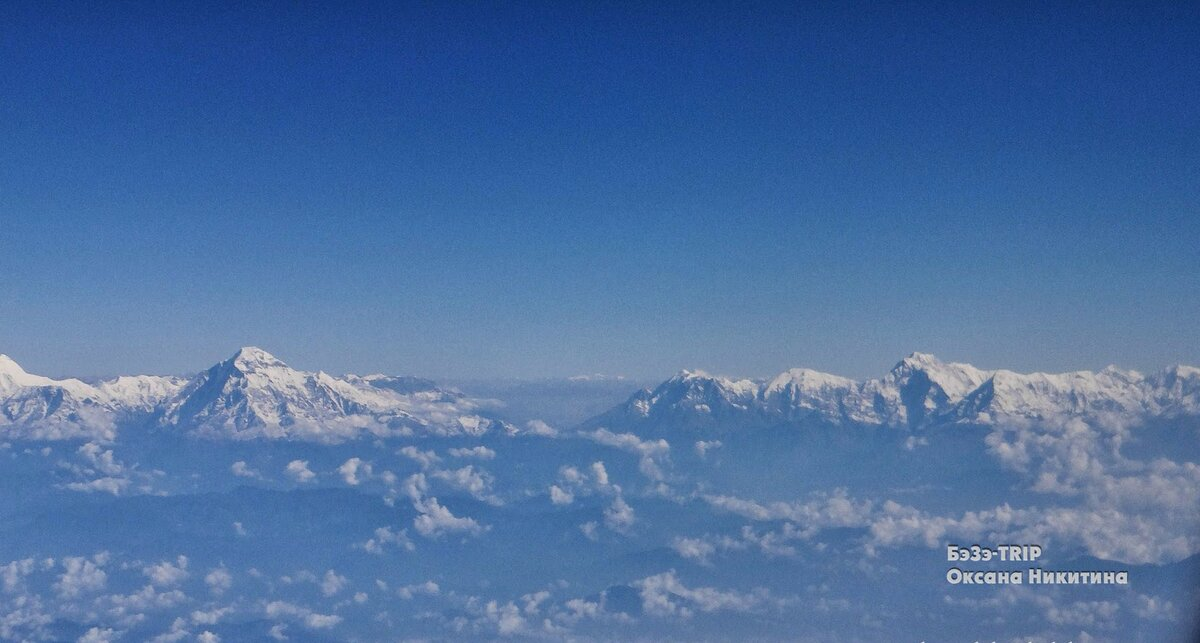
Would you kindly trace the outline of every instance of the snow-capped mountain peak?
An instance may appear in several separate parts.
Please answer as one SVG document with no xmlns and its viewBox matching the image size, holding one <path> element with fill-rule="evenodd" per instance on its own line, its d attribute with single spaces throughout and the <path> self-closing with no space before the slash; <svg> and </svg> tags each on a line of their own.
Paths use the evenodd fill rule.
<svg viewBox="0 0 1200 643">
<path fill-rule="evenodd" d="M 0 354 L 0 391 L 12 390 L 25 387 L 58 387 L 71 392 L 76 395 L 89 396 L 96 392 L 87 384 L 77 379 L 71 379 L 57 380 L 47 377 L 29 373 L 8 355 Z"/>
<path fill-rule="evenodd" d="M 252 346 L 247 346 L 239 349 L 229 360 L 232 366 L 244 373 L 254 372 L 268 369 L 289 368 L 286 364 L 268 352 L 260 348 Z"/>
<path fill-rule="evenodd" d="M 765 382 L 716 378 L 693 371 L 684 371 L 656 387 L 638 392 L 625 403 L 587 422 L 584 426 L 612 426 L 629 430 L 652 426 L 755 426 L 811 421 L 838 424 L 878 425 L 913 428 L 946 423 L 990 423 L 1008 418 L 1040 418 L 1065 415 L 1121 414 L 1132 419 L 1153 415 L 1200 415 L 1200 368 L 1172 367 L 1150 377 L 1115 367 L 1093 372 L 1019 374 L 1008 370 L 987 371 L 968 364 L 944 362 L 927 353 L 913 353 L 901 360 L 882 378 L 858 381 L 809 369 L 791 369 Z"/>
<path fill-rule="evenodd" d="M 406 435 L 420 433 L 440 435 L 477 434 L 491 429 L 493 421 L 479 416 L 477 402 L 427 386 L 400 387 L 403 378 L 345 376 L 339 378 L 323 372 L 299 371 L 259 347 L 246 347 L 192 380 L 166 407 L 161 424 L 216 438 L 284 438 L 333 442 L 363 435 Z"/>
<path fill-rule="evenodd" d="M 321 441 L 338 441 L 365 435 L 477 435 L 497 428 L 508 431 L 510 427 L 480 414 L 481 404 L 460 394 L 439 389 L 431 382 L 414 378 L 336 376 L 296 370 L 261 348 L 245 347 L 195 377 L 123 376 L 91 384 L 75 379 L 57 380 L 27 373 L 12 358 L 0 357 L 0 436 L 8 438 L 114 440 L 117 430 L 145 430 L 151 426 L 216 438 L 282 438 Z"/>
</svg>

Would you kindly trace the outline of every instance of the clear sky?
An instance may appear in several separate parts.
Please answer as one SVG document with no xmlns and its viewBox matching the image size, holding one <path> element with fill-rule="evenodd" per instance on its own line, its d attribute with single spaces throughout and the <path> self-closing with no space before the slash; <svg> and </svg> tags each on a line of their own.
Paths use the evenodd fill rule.
<svg viewBox="0 0 1200 643">
<path fill-rule="evenodd" d="M 883 3 L 869 4 L 624 3 L 96 3 L 6 2 L 0 5 L 0 347 L 30 370 L 53 375 L 196 371 L 248 344 L 261 345 L 299 368 L 444 376 L 555 376 L 598 372 L 660 378 L 686 366 L 737 375 L 765 375 L 802 365 L 854 376 L 876 376 L 913 349 L 989 367 L 1049 370 L 1200 363 L 1200 13 L 1198 3 Z"/>
</svg>

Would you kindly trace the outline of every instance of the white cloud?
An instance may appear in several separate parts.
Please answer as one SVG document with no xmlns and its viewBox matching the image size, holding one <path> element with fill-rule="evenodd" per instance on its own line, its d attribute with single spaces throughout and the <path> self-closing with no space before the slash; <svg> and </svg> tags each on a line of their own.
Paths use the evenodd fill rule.
<svg viewBox="0 0 1200 643">
<path fill-rule="evenodd" d="M 540 419 L 535 419 L 526 423 L 526 427 L 529 434 L 547 437 L 555 437 L 558 435 L 558 431 Z"/>
<path fill-rule="evenodd" d="M 187 621 L 181 617 L 177 617 L 173 622 L 169 630 L 150 639 L 150 643 L 177 643 L 192 635 L 187 628 Z"/>
<path fill-rule="evenodd" d="M 83 593 L 101 590 L 105 587 L 107 580 L 107 573 L 101 568 L 107 561 L 107 554 L 100 554 L 90 560 L 82 557 L 68 557 L 61 560 L 64 571 L 53 587 L 61 598 L 73 598 Z"/>
<path fill-rule="evenodd" d="M 409 600 L 418 595 L 438 595 L 440 592 L 440 586 L 435 582 L 430 580 L 423 583 L 403 586 L 397 589 L 397 593 L 399 597 L 405 600 Z"/>
<path fill-rule="evenodd" d="M 386 545 L 395 545 L 407 551 L 411 551 L 415 550 L 415 545 L 409 538 L 407 534 L 407 530 L 392 531 L 390 527 L 378 527 L 374 533 L 374 537 L 369 539 L 361 545 L 364 550 L 370 553 L 379 555 L 384 553 Z"/>
<path fill-rule="evenodd" d="M 672 542 L 671 547 L 681 556 L 685 558 L 695 560 L 704 564 L 709 564 L 711 556 L 715 553 L 716 549 L 715 545 L 705 539 L 677 537 Z"/>
<path fill-rule="evenodd" d="M 431 450 L 427 451 L 420 450 L 413 446 L 404 446 L 397 453 L 413 460 L 419 464 L 421 468 L 426 469 L 440 462 L 441 458 L 437 456 L 435 452 Z"/>
<path fill-rule="evenodd" d="M 672 616 L 689 617 L 697 610 L 703 612 L 729 611 L 738 612 L 753 612 L 774 604 L 767 589 L 759 588 L 747 593 L 732 591 L 724 591 L 709 587 L 688 588 L 679 580 L 674 570 L 644 578 L 631 584 L 639 590 L 644 611 L 648 614 L 659 616 Z"/>
<path fill-rule="evenodd" d="M 353 486 L 357 486 L 365 479 L 371 477 L 372 473 L 372 466 L 369 462 L 365 462 L 356 456 L 347 460 L 338 468 L 338 472 L 346 483 Z"/>
<path fill-rule="evenodd" d="M 626 533 L 635 521 L 634 510 L 624 500 L 619 494 L 614 499 L 610 505 L 604 512 L 604 523 L 608 528 L 620 533 Z"/>
<path fill-rule="evenodd" d="M 117 632 L 110 628 L 93 627 L 77 639 L 77 643 L 109 643 L 120 638 L 121 633 Z"/>
<path fill-rule="evenodd" d="M 348 582 L 346 577 L 339 575 L 333 570 L 329 568 L 326 572 L 320 584 L 320 588 L 323 595 L 327 597 L 332 597 L 346 587 Z"/>
<path fill-rule="evenodd" d="M 124 465 L 116 460 L 112 450 L 106 450 L 96 443 L 90 442 L 79 447 L 77 453 L 81 456 L 94 468 L 96 472 L 110 476 L 121 476 L 125 471 Z"/>
<path fill-rule="evenodd" d="M 723 445 L 722 441 L 716 440 L 710 441 L 696 441 L 694 444 L 694 449 L 698 456 L 705 458 L 710 451 L 721 448 Z"/>
<path fill-rule="evenodd" d="M 220 643 L 221 639 L 218 635 L 210 631 L 205 631 L 197 636 L 197 643 Z"/>
<path fill-rule="evenodd" d="M 568 491 L 566 491 L 556 485 L 552 485 L 549 490 L 551 502 L 555 505 L 562 506 L 571 504 L 574 500 L 574 495 Z"/>
<path fill-rule="evenodd" d="M 297 482 L 304 483 L 312 481 L 317 476 L 308 467 L 308 461 L 302 460 L 293 460 L 286 465 L 285 472 L 287 475 Z"/>
<path fill-rule="evenodd" d="M 857 501 L 850 497 L 846 489 L 838 488 L 829 493 L 819 492 L 810 495 L 810 499 L 804 502 L 773 502 L 766 504 L 731 496 L 706 495 L 702 498 L 713 507 L 757 521 L 786 520 L 817 528 L 842 527 L 864 527 L 870 524 L 874 504 L 869 501 Z"/>
<path fill-rule="evenodd" d="M 1145 620 L 1178 621 L 1179 613 L 1172 601 L 1166 600 L 1160 597 L 1139 594 L 1136 598 L 1134 610 L 1138 617 Z"/>
<path fill-rule="evenodd" d="M 79 477 L 92 479 L 70 482 L 61 486 L 69 490 L 89 493 L 94 492 L 108 493 L 114 495 L 122 495 L 133 483 L 131 477 L 136 474 L 144 480 L 148 477 L 137 473 L 134 468 L 128 467 L 116 459 L 112 449 L 105 449 L 95 442 L 89 442 L 79 447 L 75 453 L 85 464 L 79 465 L 67 463 L 59 464 Z"/>
<path fill-rule="evenodd" d="M 328 629 L 334 627 L 342 621 L 342 617 L 335 615 L 328 615 L 317 613 L 307 608 L 283 601 L 271 601 L 264 608 L 264 613 L 269 618 L 292 618 L 300 622 L 308 629 Z"/>
<path fill-rule="evenodd" d="M 175 562 L 165 561 L 144 567 L 142 571 L 151 581 L 155 585 L 161 587 L 167 587 L 175 585 L 186 579 L 189 575 L 187 569 L 189 561 L 186 556 L 180 555 Z"/>
<path fill-rule="evenodd" d="M 493 460 L 496 456 L 496 452 L 488 447 L 482 446 L 477 446 L 472 448 L 453 448 L 449 449 L 449 453 L 452 457 L 465 458 L 473 458 L 483 460 Z"/>
<path fill-rule="evenodd" d="M 232 464 L 230 468 L 233 475 L 240 477 L 256 479 L 261 478 L 261 474 L 252 468 L 244 461 L 237 461 Z"/>
<path fill-rule="evenodd" d="M 5 593 L 15 593 L 23 587 L 25 578 L 34 572 L 35 566 L 35 561 L 31 558 L 26 558 L 21 560 L 13 561 L 0 567 L 0 587 L 2 587 Z"/>
<path fill-rule="evenodd" d="M 72 491 L 109 493 L 115 496 L 120 495 L 127 489 L 131 481 L 125 478 L 103 477 L 85 482 L 74 482 L 65 484 L 64 487 Z"/>
<path fill-rule="evenodd" d="M 499 499 L 489 493 L 495 480 L 488 472 L 481 469 L 476 469 L 474 465 L 469 465 L 453 470 L 438 470 L 433 472 L 431 476 L 447 483 L 453 488 L 467 492 L 475 498 L 493 505 L 501 504 Z"/>
<path fill-rule="evenodd" d="M 414 520 L 414 528 L 422 535 L 428 538 L 436 538 L 447 533 L 465 533 L 477 536 L 487 530 L 472 518 L 455 516 L 449 509 L 440 504 L 436 497 L 425 496 L 429 486 L 423 473 L 410 475 L 403 485 L 404 491 L 411 499 L 414 508 L 419 514 Z"/>
<path fill-rule="evenodd" d="M 665 461 L 670 451 L 669 443 L 665 439 L 651 440 L 643 440 L 634 434 L 628 433 L 616 434 L 604 429 L 599 429 L 590 433 L 583 433 L 582 435 L 600 444 L 620 449 L 635 454 L 639 456 L 639 471 L 651 480 L 662 481 L 665 477 L 661 469 L 660 463 Z"/>
<path fill-rule="evenodd" d="M 181 591 L 177 589 L 161 591 L 152 584 L 147 584 L 140 589 L 128 594 L 117 594 L 105 596 L 97 600 L 97 604 L 107 605 L 107 612 L 112 620 L 126 626 L 132 626 L 142 621 L 144 612 L 148 611 L 168 609 L 177 606 L 187 599 L 186 595 Z"/>
<path fill-rule="evenodd" d="M 223 607 L 221 608 L 216 608 L 205 611 L 197 610 L 192 612 L 190 616 L 192 622 L 198 625 L 214 625 L 220 622 L 222 619 L 233 611 L 231 607 Z"/>
<path fill-rule="evenodd" d="M 603 461 L 597 461 L 592 464 L 591 467 L 592 472 L 597 484 L 603 487 L 609 485 L 609 477 Z"/>
<path fill-rule="evenodd" d="M 526 621 L 522 616 L 520 610 L 511 602 L 501 605 L 494 601 L 489 601 L 485 607 L 485 616 L 496 626 L 498 633 L 502 636 L 509 636 L 524 632 L 527 627 Z"/>
<path fill-rule="evenodd" d="M 472 535 L 480 535 L 485 529 L 478 522 L 471 518 L 455 516 L 449 509 L 440 504 L 436 497 L 428 497 L 417 506 L 420 513 L 414 520 L 414 526 L 419 533 L 429 538 L 436 538 L 447 533 L 466 533 Z"/>
<path fill-rule="evenodd" d="M 218 567 L 210 571 L 205 577 L 205 582 L 211 592 L 216 595 L 220 595 L 232 587 L 233 581 L 233 575 L 224 567 Z"/>
</svg>

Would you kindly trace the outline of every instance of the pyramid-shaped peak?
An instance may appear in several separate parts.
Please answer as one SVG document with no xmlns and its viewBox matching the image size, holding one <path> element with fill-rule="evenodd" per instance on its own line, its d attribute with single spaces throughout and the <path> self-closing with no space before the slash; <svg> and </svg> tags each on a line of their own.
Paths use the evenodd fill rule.
<svg viewBox="0 0 1200 643">
<path fill-rule="evenodd" d="M 251 371 L 264 368 L 277 367 L 287 367 L 286 364 L 268 352 L 260 348 L 252 346 L 247 346 L 239 349 L 232 357 L 230 361 L 240 370 L 247 371 Z"/>
</svg>

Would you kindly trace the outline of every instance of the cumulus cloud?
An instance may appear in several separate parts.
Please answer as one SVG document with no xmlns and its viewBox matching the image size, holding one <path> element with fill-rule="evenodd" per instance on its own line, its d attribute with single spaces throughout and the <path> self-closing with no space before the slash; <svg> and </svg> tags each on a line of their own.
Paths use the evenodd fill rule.
<svg viewBox="0 0 1200 643">
<path fill-rule="evenodd" d="M 77 477 L 83 479 L 61 485 L 68 490 L 90 493 L 95 492 L 123 495 L 134 483 L 134 477 L 140 479 L 140 490 L 149 492 L 149 475 L 137 472 L 135 467 L 129 467 L 117 460 L 112 449 L 106 449 L 92 441 L 79 447 L 76 452 L 77 458 L 82 464 L 60 463 L 61 467 L 71 472 Z"/>
<path fill-rule="evenodd" d="M 88 461 L 96 472 L 110 476 L 118 476 L 123 474 L 125 470 L 124 465 L 116 460 L 112 450 L 106 450 L 96 443 L 90 442 L 79 447 L 77 453 Z"/>
<path fill-rule="evenodd" d="M 431 538 L 435 538 L 448 533 L 466 533 L 472 535 L 478 535 L 486 531 L 478 522 L 471 518 L 455 516 L 449 509 L 441 505 L 435 497 L 428 497 L 421 503 L 418 510 L 420 514 L 414 520 L 414 528 L 422 535 Z"/>
<path fill-rule="evenodd" d="M 84 482 L 73 482 L 65 484 L 64 487 L 72 491 L 89 492 L 97 492 L 108 493 L 115 496 L 120 495 L 130 486 L 130 480 L 123 478 L 104 477 Z"/>
<path fill-rule="evenodd" d="M 236 461 L 230 467 L 232 474 L 239 477 L 258 479 L 262 477 L 260 473 L 252 468 L 244 461 Z"/>
<path fill-rule="evenodd" d="M 136 591 L 126 594 L 116 594 L 104 596 L 96 601 L 97 605 L 104 606 L 110 620 L 124 627 L 130 627 L 142 621 L 144 612 L 169 609 L 177 606 L 184 602 L 187 598 L 183 592 L 177 589 L 162 590 L 151 583 Z"/>
<path fill-rule="evenodd" d="M 423 583 L 408 585 L 401 587 L 397 589 L 397 595 L 404 600 L 409 600 L 420 595 L 426 595 L 431 596 L 440 594 L 440 586 L 431 580 Z"/>
<path fill-rule="evenodd" d="M 440 503 L 436 497 L 426 495 L 428 488 L 428 484 L 424 475 L 418 473 L 409 477 L 404 484 L 405 493 L 409 496 L 418 515 L 414 520 L 414 528 L 422 535 L 428 538 L 437 538 L 448 533 L 465 533 L 469 535 L 479 535 L 487 529 L 471 518 L 455 516 L 451 511 Z"/>
<path fill-rule="evenodd" d="M 289 618 L 298 621 L 306 628 L 315 630 L 332 628 L 342 622 L 342 617 L 335 615 L 330 615 L 318 613 L 310 609 L 288 602 L 278 600 L 267 603 L 264 609 L 264 614 L 270 619 Z"/>
<path fill-rule="evenodd" d="M 556 485 L 551 485 L 549 491 L 552 504 L 562 506 L 571 504 L 574 500 L 574 495 Z"/>
<path fill-rule="evenodd" d="M 526 423 L 526 428 L 528 433 L 534 435 L 546 437 L 555 437 L 558 435 L 558 431 L 543 421 L 538 419 L 534 419 Z"/>
<path fill-rule="evenodd" d="M 697 538 L 675 537 L 671 543 L 671 547 L 676 553 L 685 558 L 695 560 L 704 564 L 710 564 L 712 555 L 716 552 L 717 548 L 709 539 L 703 538 Z"/>
<path fill-rule="evenodd" d="M 214 625 L 220 622 L 224 617 L 233 612 L 233 609 L 229 607 L 223 607 L 207 610 L 196 610 L 191 613 L 190 617 L 192 622 L 198 625 Z"/>
<path fill-rule="evenodd" d="M 189 575 L 187 570 L 189 561 L 187 557 L 181 555 L 173 562 L 165 561 L 152 565 L 148 565 L 143 568 L 143 574 L 147 576 L 154 585 L 161 587 L 167 587 L 176 585 L 186 579 Z"/>
<path fill-rule="evenodd" d="M 331 597 L 337 594 L 348 585 L 347 577 L 337 574 L 333 569 L 328 569 L 320 583 L 320 588 L 323 595 L 327 597 Z"/>
<path fill-rule="evenodd" d="M 643 609 L 648 614 L 658 616 L 677 616 L 686 618 L 692 616 L 695 611 L 708 612 L 726 611 L 739 612 L 751 612 L 758 611 L 773 603 L 768 590 L 758 587 L 750 592 L 724 591 L 709 587 L 688 588 L 679 580 L 674 569 L 666 572 L 644 578 L 631 584 L 639 591 Z"/>
<path fill-rule="evenodd" d="M 496 452 L 488 447 L 482 446 L 477 446 L 472 448 L 453 448 L 449 449 L 449 453 L 452 457 L 463 458 L 473 458 L 483 460 L 493 460 L 496 456 Z"/>
<path fill-rule="evenodd" d="M 397 453 L 406 457 L 418 463 L 423 469 L 427 469 L 441 462 L 441 458 L 437 456 L 433 450 L 423 451 L 413 446 L 404 446 Z"/>
<path fill-rule="evenodd" d="M 338 472 L 346 483 L 352 486 L 357 486 L 365 479 L 371 477 L 373 472 L 371 464 L 357 457 L 354 457 L 347 460 L 338 468 Z"/>
<path fill-rule="evenodd" d="M 591 468 L 596 484 L 602 487 L 609 485 L 609 477 L 603 461 L 597 461 L 592 464 Z"/>
<path fill-rule="evenodd" d="M 117 632 L 110 628 L 92 627 L 77 639 L 77 643 L 110 643 L 119 639 L 122 633 Z"/>
<path fill-rule="evenodd" d="M 493 505 L 501 504 L 500 500 L 490 493 L 494 480 L 490 473 L 481 469 L 477 469 L 474 465 L 469 465 L 453 470 L 435 470 L 430 476 L 446 483 L 457 490 L 465 491 L 475 498 Z"/>
<path fill-rule="evenodd" d="M 59 577 L 54 587 L 59 596 L 63 598 L 73 598 L 84 593 L 98 591 L 105 587 L 107 580 L 107 575 L 102 567 L 107 563 L 108 557 L 106 553 L 95 555 L 92 559 L 80 557 L 67 557 L 62 560 L 63 573 Z"/>
<path fill-rule="evenodd" d="M 393 545 L 407 551 L 411 551 L 415 550 L 415 545 L 409 538 L 405 529 L 394 531 L 389 527 L 378 527 L 374 532 L 374 536 L 363 543 L 361 547 L 369 553 L 380 555 L 384 553 L 386 546 Z"/>
<path fill-rule="evenodd" d="M 705 501 L 715 508 L 739 515 L 755 521 L 787 520 L 806 526 L 819 528 L 838 527 L 863 527 L 869 524 L 874 504 L 870 501 L 859 501 L 850 497 L 847 489 L 839 488 L 829 492 L 813 493 L 807 501 L 761 503 L 732 496 L 718 495 L 708 495 L 702 496 Z"/>
<path fill-rule="evenodd" d="M 306 483 L 312 481 L 317 476 L 308 467 L 308 461 L 296 459 L 286 464 L 285 473 L 295 481 L 301 483 Z"/>
<path fill-rule="evenodd" d="M 150 639 L 150 643 L 177 643 L 191 636 L 191 632 L 187 628 L 187 622 L 183 617 L 178 617 L 173 621 L 169 630 Z"/>
<path fill-rule="evenodd" d="M 36 564 L 32 558 L 28 558 L 10 562 L 0 567 L 0 587 L 2 587 L 4 592 L 10 594 L 15 593 L 23 588 L 25 578 L 34 572 Z"/>
<path fill-rule="evenodd" d="M 720 448 L 724 445 L 720 440 L 713 440 L 711 441 L 696 441 L 694 444 L 694 449 L 697 455 L 704 459 L 710 451 Z"/>
<path fill-rule="evenodd" d="M 220 595 L 232 587 L 233 581 L 233 575 L 224 567 L 218 567 L 210 571 L 205 577 L 205 582 L 211 592 L 215 595 Z"/>
<path fill-rule="evenodd" d="M 785 522 L 779 529 L 758 531 L 750 526 L 745 526 L 735 535 L 707 535 L 700 537 L 677 537 L 672 540 L 671 548 L 680 556 L 706 566 L 711 565 L 713 556 L 718 552 L 732 551 L 757 550 L 770 557 L 792 557 L 797 555 L 797 550 L 790 542 L 810 539 L 816 530 L 804 530 L 789 522 Z"/>
<path fill-rule="evenodd" d="M 660 464 L 665 461 L 670 451 L 669 443 L 665 439 L 651 440 L 643 440 L 634 434 L 628 433 L 617 434 L 605 429 L 599 429 L 593 432 L 580 434 L 600 444 L 623 450 L 639 456 L 639 471 L 648 478 L 655 481 L 663 481 L 665 477 Z"/>
<path fill-rule="evenodd" d="M 605 509 L 603 514 L 605 525 L 610 529 L 619 533 L 626 533 L 635 521 L 634 509 L 628 505 L 619 494 L 613 500 L 611 504 Z"/>
</svg>

